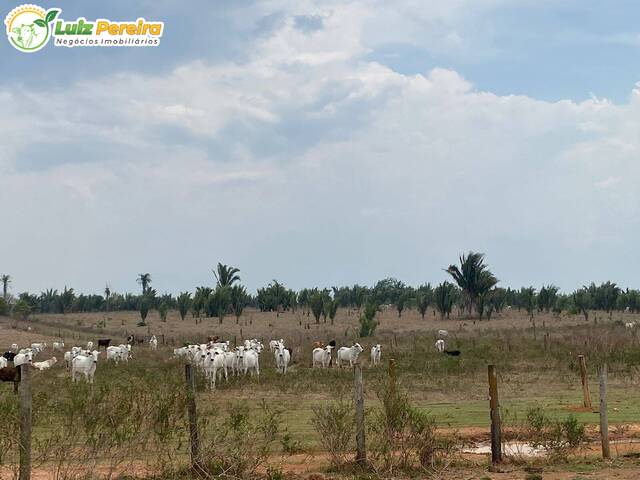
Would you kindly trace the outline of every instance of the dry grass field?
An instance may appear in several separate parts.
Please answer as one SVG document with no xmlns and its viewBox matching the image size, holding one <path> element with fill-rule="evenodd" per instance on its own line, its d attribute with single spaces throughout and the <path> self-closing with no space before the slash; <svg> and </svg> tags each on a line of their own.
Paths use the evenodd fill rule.
<svg viewBox="0 0 640 480">
<path fill-rule="evenodd" d="M 461 318 L 441 319 L 430 311 L 424 320 L 414 311 L 405 311 L 400 319 L 394 309 L 379 313 L 380 324 L 373 338 L 357 340 L 357 314 L 341 309 L 334 323 L 318 323 L 301 312 L 274 314 L 248 310 L 238 321 L 227 316 L 221 326 L 216 318 L 203 318 L 197 323 L 190 315 L 182 322 L 176 312 L 170 312 L 167 322 L 161 322 L 155 311 L 149 314 L 147 327 L 137 327 L 138 312 L 53 315 L 38 315 L 29 322 L 0 319 L 0 349 L 4 350 L 12 343 L 23 345 L 35 341 L 64 340 L 67 346 L 106 337 L 120 344 L 128 334 L 157 336 L 161 342 L 158 352 L 150 352 L 147 346 L 134 347 L 133 359 L 126 365 L 109 365 L 102 360 L 98 366 L 95 388 L 126 382 L 156 385 L 163 382 L 180 390 L 184 384 L 182 363 L 171 359 L 173 347 L 203 340 L 210 335 L 218 335 L 233 342 L 255 337 L 266 343 L 273 338 L 282 338 L 293 350 L 293 364 L 286 378 L 275 371 L 273 358 L 267 351 L 261 355 L 261 378 L 231 378 L 229 382 L 220 381 L 218 390 L 210 393 L 200 379 L 197 401 L 200 415 L 210 425 L 219 425 L 233 404 L 240 401 L 256 416 L 263 401 L 282 410 L 279 422 L 288 439 L 270 450 L 270 460 L 277 463 L 286 476 L 328 475 L 329 460 L 311 420 L 316 407 L 352 397 L 353 373 L 348 369 L 311 370 L 311 343 L 335 339 L 340 346 L 359 340 L 365 349 L 363 356 L 366 408 L 378 408 L 387 375 L 386 361 L 394 357 L 400 386 L 412 404 L 431 414 L 441 435 L 452 436 L 466 445 L 444 469 L 430 472 L 435 478 L 520 479 L 527 475 L 524 468 L 533 465 L 544 469 L 544 479 L 640 479 L 640 410 L 640 344 L 637 331 L 624 328 L 623 322 L 640 320 L 632 314 L 615 313 L 611 316 L 593 312 L 588 323 L 582 316 L 535 315 L 532 322 L 524 312 L 511 311 L 484 321 Z M 587 426 L 588 443 L 562 460 L 541 458 L 510 459 L 500 473 L 487 473 L 487 453 L 474 454 L 469 448 L 485 445 L 489 439 L 487 366 L 497 364 L 502 411 L 507 439 L 519 439 L 528 410 L 540 406 L 551 419 L 563 420 L 572 414 Z M 612 433 L 614 461 L 604 463 L 598 459 L 598 400 L 596 366 L 606 359 L 609 364 L 609 418 Z M 36 372 L 33 389 L 43 398 L 43 411 L 50 412 L 53 392 L 64 396 L 71 387 L 66 370 L 60 365 L 48 372 Z M 576 355 L 586 354 L 594 409 L 582 409 L 582 391 Z M 125 470 L 140 469 L 147 474 L 158 466 L 148 464 L 153 455 L 147 448 L 129 452 Z M 462 351 L 458 359 L 436 353 L 434 342 L 437 329 L 449 330 L 448 348 Z M 375 342 L 383 345 L 383 366 L 370 367 L 368 349 Z M 176 458 L 188 458 L 184 437 L 178 441 Z M 52 473 L 50 465 L 45 461 L 40 474 Z M 11 387 L 0 385 L 5 395 Z"/>
</svg>

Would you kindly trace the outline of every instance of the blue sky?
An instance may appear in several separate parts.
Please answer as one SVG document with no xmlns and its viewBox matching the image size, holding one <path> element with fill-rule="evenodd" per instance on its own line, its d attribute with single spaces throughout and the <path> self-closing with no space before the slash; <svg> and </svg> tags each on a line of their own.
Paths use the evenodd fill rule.
<svg viewBox="0 0 640 480">
<path fill-rule="evenodd" d="M 244 281 L 252 290 L 276 278 L 292 288 L 371 282 L 392 275 L 414 284 L 444 280 L 443 268 L 467 250 L 482 250 L 503 284 L 516 287 L 554 282 L 566 291 L 591 281 L 616 280 L 623 286 L 638 287 L 639 181 L 640 46 L 639 5 L 633 1 L 457 0 L 446 2 L 403 0 L 396 2 L 287 0 L 202 2 L 163 1 L 95 3 L 41 2 L 42 7 L 62 7 L 62 17 L 164 20 L 166 31 L 158 48 L 64 48 L 51 46 L 28 56 L 0 41 L 0 174 L 3 180 L 0 198 L 5 209 L 0 236 L 0 272 L 13 275 L 15 292 L 70 285 L 81 291 L 100 291 L 107 281 L 115 290 L 135 290 L 135 274 L 150 271 L 157 290 L 174 292 L 213 282 L 210 268 L 218 261 L 240 266 Z"/>
</svg>

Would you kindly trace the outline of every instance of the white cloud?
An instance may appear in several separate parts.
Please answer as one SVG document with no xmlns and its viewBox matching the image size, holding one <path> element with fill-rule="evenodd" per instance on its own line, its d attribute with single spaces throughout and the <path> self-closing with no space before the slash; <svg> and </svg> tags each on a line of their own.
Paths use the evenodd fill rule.
<svg viewBox="0 0 640 480">
<path fill-rule="evenodd" d="M 459 1 L 423 9 L 420 2 L 406 2 L 397 14 L 388 3 L 374 17 L 369 3 L 275 2 L 290 13 L 270 37 L 257 39 L 246 63 L 210 64 L 204 61 L 187 63 L 164 75 L 116 74 L 66 87 L 30 91 L 15 89 L 0 91 L 6 140 L 1 147 L 3 179 L 0 201 L 11 206 L 4 222 L 11 235 L 2 238 L 2 250 L 16 252 L 6 266 L 23 288 L 44 288 L 63 278 L 65 283 L 97 289 L 108 279 L 118 288 L 134 288 L 127 283 L 140 268 L 155 272 L 158 288 L 176 290 L 205 281 L 210 264 L 222 258 L 241 266 L 251 288 L 276 276 L 296 287 L 312 283 L 369 282 L 382 275 L 397 275 L 411 282 L 439 279 L 440 268 L 464 249 L 483 249 L 503 270 L 497 274 L 507 282 L 556 281 L 569 289 L 572 281 L 597 280 L 610 260 L 605 249 L 614 245 L 621 256 L 639 232 L 638 91 L 622 106 L 597 97 L 578 103 L 567 100 L 553 103 L 524 96 L 503 96 L 475 89 L 471 81 L 448 69 L 436 68 L 422 75 L 406 76 L 364 58 L 373 43 L 370 27 L 386 20 L 396 35 L 429 24 L 453 48 L 465 39 L 456 32 L 458 17 L 471 3 Z M 38 144 L 57 153 L 34 169 L 24 168 L 24 161 Z M 323 28 L 305 32 L 295 27 L 295 15 L 319 15 Z M 79 146 L 96 154 L 77 158 L 60 153 Z M 547 250 L 564 252 L 547 261 Z M 492 8 L 498 1 L 486 1 L 483 8 Z"/>
</svg>

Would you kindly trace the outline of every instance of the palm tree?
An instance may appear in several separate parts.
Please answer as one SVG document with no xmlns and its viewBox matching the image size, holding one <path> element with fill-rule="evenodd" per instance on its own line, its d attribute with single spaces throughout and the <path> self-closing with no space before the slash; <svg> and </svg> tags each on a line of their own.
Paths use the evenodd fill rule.
<svg viewBox="0 0 640 480">
<path fill-rule="evenodd" d="M 248 295 L 245 287 L 240 285 L 234 285 L 230 291 L 230 298 L 231 308 L 236 318 L 236 324 L 239 324 L 239 319 L 243 311 L 249 300 L 249 296 Z"/>
<path fill-rule="evenodd" d="M 106 303 L 105 302 L 106 307 L 106 311 L 109 312 L 109 302 L 111 295 L 111 290 L 108 284 L 105 287 L 104 291 Z"/>
<path fill-rule="evenodd" d="M 217 269 L 212 271 L 217 281 L 217 285 L 221 287 L 231 287 L 235 282 L 240 281 L 240 276 L 237 274 L 241 271 L 238 268 L 232 267 L 219 263 L 217 265 Z"/>
<path fill-rule="evenodd" d="M 11 282 L 11 278 L 10 275 L 3 274 L 0 278 L 1 283 L 2 281 L 3 289 L 3 297 L 6 301 L 8 294 L 8 287 Z"/>
<path fill-rule="evenodd" d="M 149 287 L 152 282 L 151 276 L 148 272 L 143 274 L 138 274 L 137 283 L 141 284 L 142 288 L 142 294 L 145 295 Z"/>
<path fill-rule="evenodd" d="M 309 306 L 314 316 L 316 324 L 319 324 L 319 319 L 324 310 L 324 300 L 323 296 L 320 292 L 316 291 L 309 297 Z"/>
<path fill-rule="evenodd" d="M 456 265 L 450 265 L 446 270 L 454 279 L 467 298 L 466 297 L 468 313 L 470 316 L 474 308 L 477 310 L 478 299 L 494 287 L 498 282 L 497 278 L 489 271 L 487 266 L 484 262 L 484 253 L 469 252 L 467 256 L 464 255 L 460 256 L 460 268 Z"/>
<path fill-rule="evenodd" d="M 191 305 L 191 294 L 188 292 L 182 292 L 177 298 L 177 304 L 180 316 L 183 322 L 185 318 Z"/>
</svg>

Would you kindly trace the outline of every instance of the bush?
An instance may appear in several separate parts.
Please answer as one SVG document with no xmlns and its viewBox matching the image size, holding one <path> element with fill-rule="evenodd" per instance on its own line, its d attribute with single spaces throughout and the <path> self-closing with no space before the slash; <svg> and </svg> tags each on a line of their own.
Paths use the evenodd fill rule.
<svg viewBox="0 0 640 480">
<path fill-rule="evenodd" d="M 353 448 L 352 441 L 354 437 L 355 427 L 355 415 L 352 402 L 341 400 L 336 403 L 325 405 L 318 405 L 313 410 L 312 424 L 319 435 L 320 442 L 326 451 L 329 453 L 332 466 L 337 467 L 347 462 L 347 455 L 353 452 Z"/>
<path fill-rule="evenodd" d="M 9 311 L 9 307 L 7 301 L 2 297 L 0 297 L 0 316 L 4 316 L 8 315 Z"/>
<path fill-rule="evenodd" d="M 543 448 L 552 457 L 556 458 L 565 456 L 570 452 L 578 448 L 586 442 L 586 438 L 584 425 L 580 423 L 574 415 L 570 415 L 563 421 L 550 419 L 541 407 L 536 407 L 528 409 L 526 419 L 526 428 L 529 440 L 532 446 L 538 448 Z"/>
</svg>

